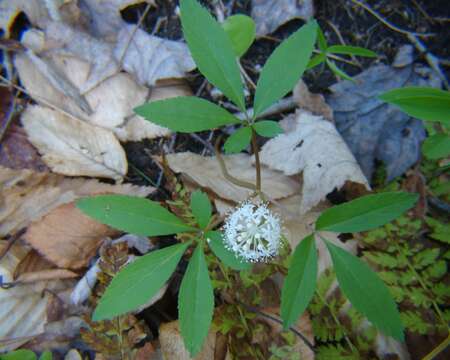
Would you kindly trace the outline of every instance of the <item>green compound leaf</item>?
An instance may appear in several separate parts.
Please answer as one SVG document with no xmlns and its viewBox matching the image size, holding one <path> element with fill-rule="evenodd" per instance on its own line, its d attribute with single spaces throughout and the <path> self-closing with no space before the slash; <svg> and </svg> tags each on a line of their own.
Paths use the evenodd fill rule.
<svg viewBox="0 0 450 360">
<path fill-rule="evenodd" d="M 378 55 L 374 52 L 368 49 L 360 47 L 355 46 L 339 45 L 333 45 L 327 49 L 328 54 L 329 53 L 340 54 L 349 55 L 353 55 L 365 57 L 377 57 Z"/>
<path fill-rule="evenodd" d="M 245 105 L 244 94 L 240 74 L 232 44 L 230 39 L 224 30 L 216 20 L 196 0 L 180 0 L 181 20 L 184 35 L 193 58 L 202 74 L 214 85 L 218 88 L 229 98 L 243 111 L 245 111 Z"/>
<path fill-rule="evenodd" d="M 303 26 L 280 44 L 270 56 L 262 70 L 257 86 L 254 103 L 254 115 L 255 117 L 275 102 L 287 94 L 295 85 L 301 77 L 308 64 L 315 44 L 317 33 L 317 22 L 311 21 Z"/>
<path fill-rule="evenodd" d="M 450 92 L 432 88 L 422 87 L 406 87 L 404 88 L 394 89 L 380 95 L 379 98 L 384 101 L 397 106 L 404 112 L 413 117 L 427 121 L 438 121 L 446 124 L 450 124 Z"/>
<path fill-rule="evenodd" d="M 252 18 L 248 16 L 239 14 L 228 17 L 223 23 L 222 26 L 229 37 L 231 41 L 234 51 L 237 57 L 240 57 L 245 54 L 245 53 L 254 41 L 256 34 L 256 26 Z"/>
<path fill-rule="evenodd" d="M 81 199 L 76 202 L 76 206 L 85 214 L 102 223 L 127 232 L 143 236 L 151 236 L 168 235 L 183 232 L 192 232 L 198 230 L 187 225 L 180 219 L 171 213 L 156 202 L 147 199 L 123 195 L 100 195 Z"/>
<path fill-rule="evenodd" d="M 215 231 L 211 231 L 205 234 L 205 238 L 206 238 L 209 246 L 215 255 L 227 266 L 233 269 L 238 271 L 251 269 L 252 265 L 251 263 L 245 262 L 237 257 L 234 253 L 226 248 L 223 241 L 223 236 L 221 232 Z"/>
<path fill-rule="evenodd" d="M 427 138 L 422 145 L 422 151 L 425 156 L 430 159 L 438 159 L 446 157 L 450 155 L 450 136 L 446 134 L 436 134 Z"/>
<path fill-rule="evenodd" d="M 208 197 L 203 191 L 197 190 L 191 194 L 191 200 L 190 205 L 192 212 L 196 219 L 198 224 L 202 229 L 206 228 L 210 221 L 212 212 L 212 207 Z"/>
<path fill-rule="evenodd" d="M 326 53 L 319 53 L 321 54 L 314 55 L 308 63 L 307 67 L 307 71 L 308 70 L 322 63 L 326 60 Z"/>
<path fill-rule="evenodd" d="M 0 360 L 36 360 L 37 358 L 34 352 L 24 349 L 20 349 L 9 353 L 0 355 Z"/>
<path fill-rule="evenodd" d="M 316 285 L 317 277 L 317 253 L 315 245 L 315 240 L 313 235 L 309 235 L 301 241 L 294 251 L 288 273 L 283 286 L 281 300 L 281 316 L 285 330 L 297 321 L 298 317 L 302 314 L 313 297 Z"/>
<path fill-rule="evenodd" d="M 245 126 L 236 131 L 230 136 L 229 136 L 224 145 L 224 149 L 227 154 L 236 153 L 240 152 L 244 149 L 249 145 L 251 140 L 252 132 L 251 127 Z"/>
<path fill-rule="evenodd" d="M 404 340 L 403 328 L 397 307 L 387 287 L 383 282 L 366 263 L 342 249 L 326 241 L 326 245 L 330 253 L 340 288 L 355 308 L 357 310 L 366 316 L 369 321 L 386 335 L 391 336 L 400 341 Z"/>
<path fill-rule="evenodd" d="M 369 230 L 385 224 L 393 220 L 412 207 L 418 199 L 418 194 L 402 192 L 384 192 L 386 193 L 371 194 L 340 205 L 335 206 L 326 210 L 321 214 L 316 223 L 316 230 L 330 231 L 335 232 L 357 232 Z"/>
<path fill-rule="evenodd" d="M 146 303 L 152 298 L 170 277 L 175 270 L 178 263 L 190 243 L 184 243 L 175 245 L 159 250 L 150 252 L 124 267 L 113 279 L 100 300 L 93 315 L 93 321 L 109 319 L 133 310 Z"/>
<path fill-rule="evenodd" d="M 320 50 L 325 53 L 326 52 L 328 48 L 328 44 L 325 36 L 320 26 L 317 26 L 317 42 Z"/>
<path fill-rule="evenodd" d="M 52 354 L 52 352 L 48 351 L 44 351 L 39 358 L 39 360 L 51 360 L 53 359 Z"/>
<path fill-rule="evenodd" d="M 258 135 L 271 138 L 283 133 L 284 131 L 281 127 L 278 122 L 269 120 L 264 120 L 256 122 L 253 126 L 253 128 Z"/>
<path fill-rule="evenodd" d="M 190 261 L 180 287 L 179 296 L 179 318 L 181 334 L 184 340 L 185 346 L 193 358 L 201 349 L 204 341 L 208 334 L 212 319 L 214 307 L 214 298 L 213 289 L 209 275 L 207 266 L 201 244 L 196 248 Z"/>
<path fill-rule="evenodd" d="M 140 106 L 134 109 L 135 113 L 156 124 L 170 129 L 174 131 L 191 133 L 201 131 L 214 129 L 225 125 L 229 125 L 242 122 L 224 109 L 215 104 L 203 99 L 195 97 L 177 97 L 169 99 L 147 103 Z"/>
<path fill-rule="evenodd" d="M 326 62 L 329 67 L 335 75 L 341 78 L 354 82 L 354 79 L 349 75 L 339 68 L 337 66 L 332 60 L 326 59 Z"/>
</svg>

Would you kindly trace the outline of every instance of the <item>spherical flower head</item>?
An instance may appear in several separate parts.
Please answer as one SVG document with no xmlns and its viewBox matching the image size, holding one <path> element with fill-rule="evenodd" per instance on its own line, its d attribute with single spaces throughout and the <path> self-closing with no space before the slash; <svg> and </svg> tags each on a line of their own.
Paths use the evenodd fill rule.
<svg viewBox="0 0 450 360">
<path fill-rule="evenodd" d="M 255 204 L 249 201 L 243 203 L 225 219 L 224 232 L 224 238 L 225 246 L 239 257 L 243 258 L 244 260 L 253 262 L 264 261 L 272 257 L 277 255 L 280 246 L 281 230 L 280 219 L 268 209 L 266 203 Z"/>
</svg>

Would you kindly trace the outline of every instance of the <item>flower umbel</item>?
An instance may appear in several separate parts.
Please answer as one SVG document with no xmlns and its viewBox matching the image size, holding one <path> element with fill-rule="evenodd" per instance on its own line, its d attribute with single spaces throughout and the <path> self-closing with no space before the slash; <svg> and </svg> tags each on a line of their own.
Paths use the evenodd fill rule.
<svg viewBox="0 0 450 360">
<path fill-rule="evenodd" d="M 227 248 L 246 260 L 254 262 L 263 261 L 278 254 L 278 250 L 280 246 L 281 228 L 279 218 L 273 214 L 267 207 L 267 203 L 256 204 L 249 202 L 244 202 L 233 212 L 227 217 L 224 227 L 224 241 Z"/>
</svg>

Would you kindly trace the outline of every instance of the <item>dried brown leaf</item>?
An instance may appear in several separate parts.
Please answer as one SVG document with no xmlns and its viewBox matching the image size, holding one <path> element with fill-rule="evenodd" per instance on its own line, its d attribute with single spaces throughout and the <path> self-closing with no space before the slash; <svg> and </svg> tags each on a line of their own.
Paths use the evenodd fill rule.
<svg viewBox="0 0 450 360">
<path fill-rule="evenodd" d="M 191 358 L 188 351 L 184 345 L 183 339 L 180 333 L 178 320 L 173 322 L 161 324 L 159 331 L 159 339 L 160 341 L 162 354 L 164 359 L 191 360 L 209 360 L 214 359 L 214 354 L 216 338 L 216 333 L 210 330 L 210 331 L 205 341 L 201 352 L 197 354 L 194 358 Z"/>
<path fill-rule="evenodd" d="M 30 140 L 42 155 L 45 162 L 53 171 L 72 176 L 83 176 L 103 177 L 121 180 L 127 171 L 127 162 L 124 151 L 111 131 L 79 121 L 47 108 L 38 106 L 29 106 L 22 116 L 22 122 Z"/>
<path fill-rule="evenodd" d="M 25 227 L 33 221 L 37 220 L 50 211 L 62 204 L 69 203 L 80 197 L 96 194 L 105 193 L 112 193 L 132 195 L 144 197 L 153 191 L 153 187 L 140 187 L 129 184 L 113 185 L 102 183 L 97 180 L 90 180 L 73 178 L 69 178 L 56 174 L 42 173 L 38 173 L 28 170 L 14 170 L 0 167 L 0 236 L 6 236 L 7 234 L 16 232 Z"/>
<path fill-rule="evenodd" d="M 84 214 L 76 207 L 74 203 L 60 205 L 38 221 L 34 222 L 29 226 L 25 235 L 26 241 L 41 254 L 61 268 L 76 269 L 87 266 L 88 262 L 95 254 L 102 241 L 107 237 L 111 237 L 119 232 L 107 226 L 96 221 Z"/>
<path fill-rule="evenodd" d="M 174 172 L 181 173 L 187 177 L 189 181 L 192 181 L 203 187 L 208 188 L 222 198 L 238 202 L 246 200 L 252 192 L 252 190 L 237 186 L 228 181 L 222 173 L 220 168 L 219 163 L 215 157 L 205 157 L 189 152 L 170 154 L 167 157 L 168 165 Z M 263 167 L 262 170 L 262 191 L 271 199 L 280 199 L 291 195 L 295 193 L 299 190 L 299 186 L 297 182 L 279 172 Z M 229 173 L 236 178 L 249 182 L 255 183 L 255 169 L 251 162 L 251 156 L 244 154 L 238 154 L 223 157 Z"/>
</svg>

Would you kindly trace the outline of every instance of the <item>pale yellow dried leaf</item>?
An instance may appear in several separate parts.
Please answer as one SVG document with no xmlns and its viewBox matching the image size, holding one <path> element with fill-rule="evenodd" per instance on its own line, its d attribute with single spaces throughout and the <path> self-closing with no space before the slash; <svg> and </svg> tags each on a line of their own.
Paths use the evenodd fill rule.
<svg viewBox="0 0 450 360">
<path fill-rule="evenodd" d="M 79 277 L 78 273 L 65 269 L 47 269 L 49 270 L 44 270 L 33 272 L 29 272 L 21 274 L 15 281 L 22 284 L 29 283 L 33 283 L 41 281 L 68 279 Z"/>
<path fill-rule="evenodd" d="M 40 152 L 45 163 L 55 172 L 71 176 L 86 176 L 110 178 L 120 181 L 127 172 L 127 162 L 125 153 L 120 144 L 111 131 L 82 122 L 66 116 L 61 113 L 51 109 L 35 105 L 27 108 L 22 116 L 22 122 L 27 133 L 30 141 Z"/>
<path fill-rule="evenodd" d="M 139 28 L 135 31 L 135 25 L 124 25 L 118 35 L 118 40 L 114 50 L 114 54 L 117 61 L 123 58 L 122 66 L 125 71 L 134 75 L 140 84 L 152 86 L 156 84 L 158 80 L 176 78 L 184 78 L 187 72 L 192 71 L 196 66 L 185 43 L 166 39 L 151 35 Z M 132 35 L 132 40 L 130 41 Z"/>
<path fill-rule="evenodd" d="M 238 202 L 246 200 L 253 191 L 233 184 L 226 179 L 221 171 L 219 163 L 215 157 L 206 157 L 189 152 L 185 152 L 166 155 L 169 167 L 176 173 L 183 173 L 189 180 L 194 182 L 201 186 L 209 189 L 222 198 Z M 262 191 L 271 199 L 280 199 L 291 195 L 295 193 L 299 190 L 299 186 L 297 182 L 279 172 L 263 167 L 261 172 L 262 180 Z M 233 176 L 237 178 L 248 182 L 255 183 L 255 169 L 252 163 L 251 156 L 244 154 L 236 154 L 223 157 L 229 173 Z"/>
<path fill-rule="evenodd" d="M 10 351 L 18 347 L 33 337 L 43 333 L 45 324 L 47 321 L 47 303 L 49 299 L 49 293 L 43 290 L 47 289 L 56 293 L 66 288 L 68 283 L 59 280 L 55 281 L 43 281 L 15 286 L 9 289 L 0 289 L 0 351 Z M 13 246 L 7 253 L 4 258 L 0 260 L 0 274 L 3 278 L 4 283 L 13 281 L 13 275 L 15 268 L 28 250 L 20 246 Z"/>
<path fill-rule="evenodd" d="M 154 190 L 152 187 L 140 187 L 129 184 L 112 185 L 100 182 L 93 179 L 68 178 L 58 174 L 40 173 L 34 172 L 30 170 L 14 170 L 0 167 L 0 236 L 5 236 L 10 233 L 13 233 L 27 226 L 33 221 L 37 220 L 50 211 L 62 204 L 71 202 L 80 197 L 96 194 L 105 193 L 112 193 L 132 195 L 144 197 Z"/>
<path fill-rule="evenodd" d="M 184 345 L 183 339 L 180 333 L 178 320 L 173 322 L 161 324 L 159 331 L 159 339 L 161 346 L 161 351 L 164 359 L 191 360 L 209 360 L 214 359 L 214 355 L 216 339 L 216 333 L 210 330 L 202 348 L 202 351 L 193 358 L 191 358 L 188 351 Z"/>
<path fill-rule="evenodd" d="M 170 135 L 171 131 L 168 129 L 157 125 L 137 115 L 135 115 L 128 119 L 127 118 L 125 125 L 115 130 L 116 134 L 121 141 L 139 141 L 143 139 L 151 139 Z M 192 91 L 185 81 L 180 80 L 178 81 L 172 81 L 166 84 L 162 83 L 162 84 L 159 83 L 152 88 L 148 102 L 150 102 L 182 96 L 192 96 Z M 137 105 L 141 105 L 144 101 L 143 101 Z"/>
<path fill-rule="evenodd" d="M 262 148 L 260 155 L 262 163 L 272 169 L 282 171 L 285 175 L 303 174 L 303 182 L 301 194 L 300 209 L 301 213 L 305 213 L 316 205 L 335 189 L 339 189 L 348 181 L 362 184 L 369 188 L 367 180 L 363 174 L 356 160 L 332 123 L 326 121 L 321 117 L 312 115 L 306 112 L 298 112 L 293 116 L 286 119 L 280 123 L 286 129 L 284 133 L 268 141 Z"/>
</svg>

